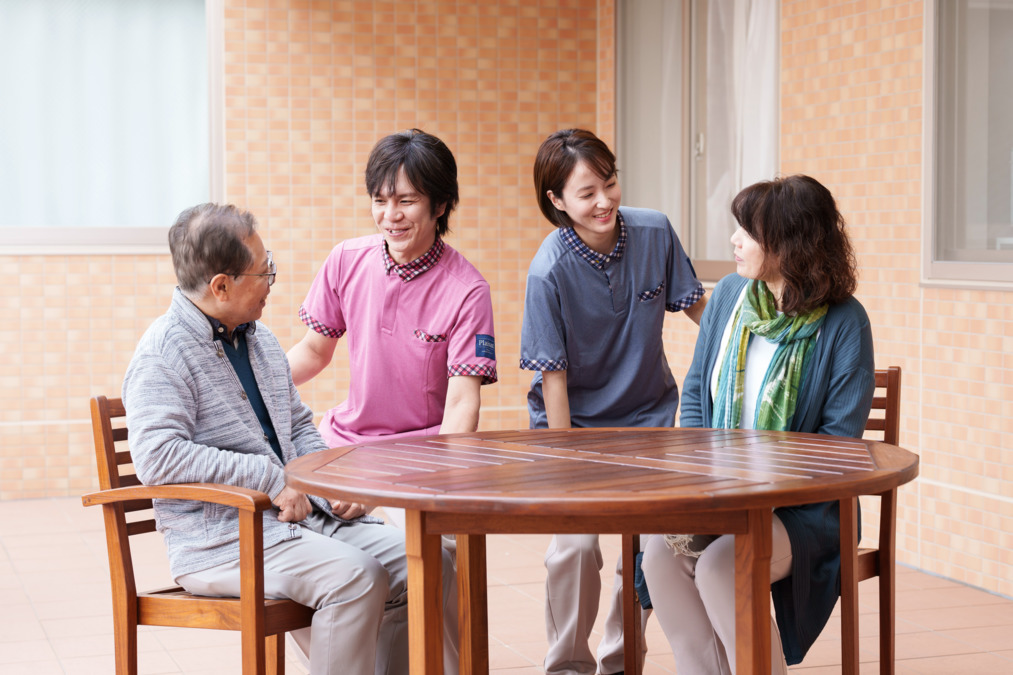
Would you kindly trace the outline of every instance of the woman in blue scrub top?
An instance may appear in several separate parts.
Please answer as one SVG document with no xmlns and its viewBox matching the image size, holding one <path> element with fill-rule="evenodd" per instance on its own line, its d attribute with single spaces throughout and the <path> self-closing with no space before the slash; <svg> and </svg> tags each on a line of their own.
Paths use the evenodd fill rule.
<svg viewBox="0 0 1013 675">
<path fill-rule="evenodd" d="M 678 390 L 665 356 L 662 335 L 665 312 L 684 311 L 698 325 L 705 305 L 704 290 L 666 215 L 653 210 L 622 207 L 614 153 L 590 131 L 570 128 L 550 135 L 539 148 L 534 167 L 534 183 L 541 212 L 557 229 L 546 237 L 529 267 L 521 341 L 520 368 L 535 371 L 528 397 L 531 428 L 638 426 L 672 427 L 678 405 Z M 556 535 L 546 555 L 546 620 L 549 648 L 544 664 L 547 675 L 609 675 L 623 670 L 621 595 L 621 568 L 617 567 L 614 593 L 597 662 L 587 643 L 598 611 L 602 558 L 597 535 Z"/>
</svg>

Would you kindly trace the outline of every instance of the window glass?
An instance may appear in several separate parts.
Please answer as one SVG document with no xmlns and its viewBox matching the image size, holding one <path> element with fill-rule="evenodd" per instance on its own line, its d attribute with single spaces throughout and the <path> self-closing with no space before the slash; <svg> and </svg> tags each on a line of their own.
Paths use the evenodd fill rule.
<svg viewBox="0 0 1013 675">
<path fill-rule="evenodd" d="M 121 243 L 134 230 L 143 230 L 134 241 L 148 241 L 156 234 L 164 243 L 164 231 L 183 208 L 209 199 L 209 147 L 208 54 L 204 0 L 3 0 L 0 7 L 0 85 L 4 100 L 0 113 L 0 244 L 95 242 L 104 233 L 115 233 L 113 243 Z"/>
<path fill-rule="evenodd" d="M 935 128 L 931 131 L 934 143 L 934 191 L 930 191 L 934 225 L 929 263 L 929 277 L 1013 281 L 1013 101 L 1013 3 L 1008 0 L 946 0 L 935 3 Z"/>
</svg>

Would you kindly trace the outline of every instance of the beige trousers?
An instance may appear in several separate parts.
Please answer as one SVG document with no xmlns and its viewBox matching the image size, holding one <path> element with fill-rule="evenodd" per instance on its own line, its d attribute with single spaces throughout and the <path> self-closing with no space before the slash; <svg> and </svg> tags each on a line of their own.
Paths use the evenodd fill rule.
<svg viewBox="0 0 1013 675">
<path fill-rule="evenodd" d="M 337 521 L 316 512 L 300 524 L 301 536 L 268 548 L 264 550 L 265 596 L 273 598 L 289 598 L 316 609 L 311 628 L 291 632 L 289 643 L 297 647 L 296 653 L 305 664 L 307 654 L 312 675 L 399 675 L 408 673 L 407 569 L 403 533 L 387 525 L 367 524 L 337 525 Z M 191 593 L 214 596 L 239 596 L 239 563 L 234 562 L 183 576 L 176 581 Z M 458 673 L 456 580 L 450 555 L 444 551 L 443 560 L 444 618 L 444 672 L 452 675 Z"/>
<path fill-rule="evenodd" d="M 589 646 L 589 640 L 597 616 L 601 587 L 601 571 L 603 564 L 598 535 L 593 534 L 555 535 L 545 555 L 546 575 L 546 627 L 549 646 L 544 663 L 545 675 L 593 675 L 597 672 L 608 675 L 622 671 L 624 667 L 623 655 L 622 574 L 621 556 L 617 563 L 610 606 L 596 660 Z M 642 612 L 641 621 L 644 626 L 651 612 Z M 646 642 L 642 642 L 642 649 L 646 654 Z"/>
<path fill-rule="evenodd" d="M 712 542 L 698 558 L 675 554 L 662 537 L 655 536 L 646 544 L 642 566 L 654 610 L 672 649 L 679 675 L 735 675 L 735 618 L 734 539 L 733 535 L 724 535 Z M 790 542 L 782 522 L 774 515 L 771 566 L 771 584 L 790 575 L 792 558 Z M 771 674 L 786 675 L 787 668 L 777 626 L 771 617 Z"/>
</svg>

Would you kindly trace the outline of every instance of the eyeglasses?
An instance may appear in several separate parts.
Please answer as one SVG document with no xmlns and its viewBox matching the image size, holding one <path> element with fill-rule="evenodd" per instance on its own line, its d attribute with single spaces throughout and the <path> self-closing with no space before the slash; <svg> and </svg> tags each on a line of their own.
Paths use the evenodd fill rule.
<svg viewBox="0 0 1013 675">
<path fill-rule="evenodd" d="M 264 273 L 259 273 L 255 274 L 251 273 L 243 273 L 232 275 L 235 276 L 246 276 L 267 277 L 267 282 L 269 287 L 274 284 L 277 272 L 277 268 L 273 259 L 273 254 L 271 251 L 267 251 L 268 268 L 270 272 Z"/>
</svg>

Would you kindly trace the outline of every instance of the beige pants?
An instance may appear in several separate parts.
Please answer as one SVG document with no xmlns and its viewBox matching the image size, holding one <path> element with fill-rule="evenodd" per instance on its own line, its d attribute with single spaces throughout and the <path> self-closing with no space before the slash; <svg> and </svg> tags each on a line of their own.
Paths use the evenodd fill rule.
<svg viewBox="0 0 1013 675">
<path fill-rule="evenodd" d="M 653 537 L 646 546 L 642 566 L 654 610 L 672 649 L 679 675 L 735 675 L 735 619 L 734 536 L 725 534 L 712 542 L 698 558 L 674 554 L 662 537 Z M 790 575 L 792 556 L 788 535 L 781 521 L 774 515 L 771 566 L 771 584 Z M 771 618 L 771 672 L 775 675 L 788 673 L 777 626 Z"/>
<path fill-rule="evenodd" d="M 546 627 L 549 646 L 544 663 L 545 675 L 593 675 L 597 672 L 608 675 L 622 671 L 624 667 L 623 655 L 622 574 L 621 556 L 617 563 L 610 607 L 604 627 L 604 634 L 597 653 L 597 664 L 588 643 L 597 616 L 601 587 L 601 571 L 603 564 L 598 534 L 555 535 L 545 555 L 546 575 Z M 642 626 L 646 624 L 650 611 L 641 613 Z M 646 642 L 642 642 L 642 649 L 646 654 Z"/>
<path fill-rule="evenodd" d="M 337 527 L 337 521 L 315 512 L 301 524 L 301 536 L 264 550 L 265 596 L 273 598 L 289 598 L 316 609 L 311 628 L 291 632 L 289 643 L 297 647 L 296 653 L 305 664 L 307 653 L 312 675 L 399 675 L 408 673 L 407 573 L 403 533 L 389 526 L 373 524 L 354 524 Z M 176 581 L 191 593 L 214 596 L 239 596 L 239 563 L 234 562 L 183 576 Z M 456 582 L 450 555 L 443 553 L 444 624 L 444 652 L 445 674 L 456 675 L 458 671 Z"/>
</svg>

